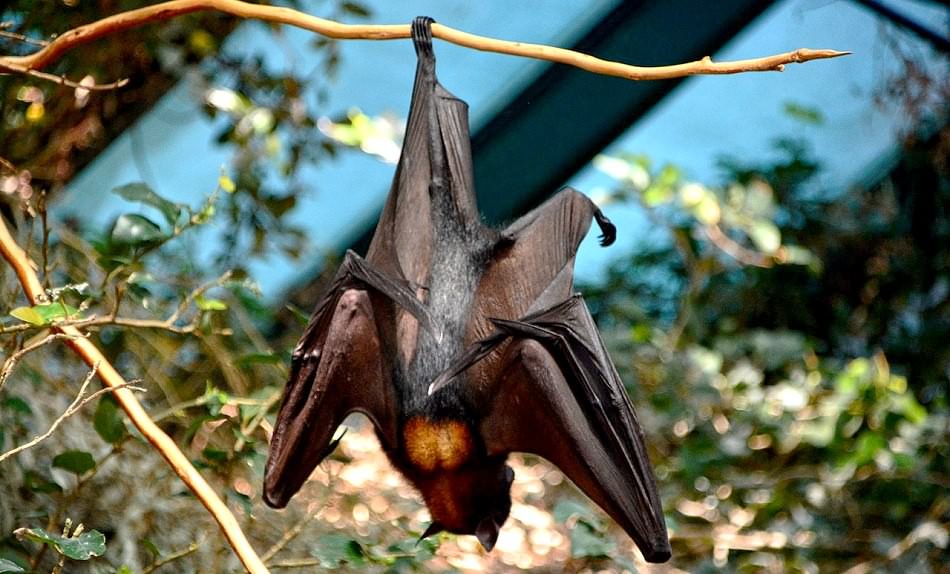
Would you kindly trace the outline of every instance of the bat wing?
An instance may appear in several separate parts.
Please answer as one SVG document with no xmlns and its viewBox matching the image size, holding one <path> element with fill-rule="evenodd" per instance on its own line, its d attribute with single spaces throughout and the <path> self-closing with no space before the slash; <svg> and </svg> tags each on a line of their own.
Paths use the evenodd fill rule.
<svg viewBox="0 0 950 574">
<path fill-rule="evenodd" d="M 383 350 L 383 342 L 377 319 L 380 315 L 380 305 L 396 304 L 416 316 L 422 324 L 431 324 L 424 309 L 407 286 L 386 276 L 349 251 L 332 284 L 317 306 L 293 354 L 290 377 L 277 418 L 265 469 L 264 500 L 272 507 L 283 507 L 299 489 L 319 462 L 335 449 L 334 432 L 350 412 L 359 411 L 367 415 L 376 426 L 382 439 L 394 445 L 396 419 L 394 389 L 388 375 L 392 372 Z"/>
<path fill-rule="evenodd" d="M 436 61 L 432 47 L 431 18 L 417 17 L 412 23 L 412 37 L 417 56 L 417 65 L 404 141 L 391 188 L 367 253 L 367 261 L 392 276 L 404 278 L 415 285 L 427 285 L 432 264 L 435 236 L 435 219 L 448 213 L 460 227 L 478 225 L 480 221 L 474 190 L 467 104 L 449 92 L 438 82 L 435 69 Z M 433 206 L 433 201 L 446 202 L 439 206 Z"/>
<path fill-rule="evenodd" d="M 603 246 L 610 245 L 616 238 L 616 229 L 586 195 L 568 187 L 503 230 L 494 254 L 487 265 L 476 290 L 473 317 L 466 338 L 470 342 L 487 337 L 495 328 L 487 318 L 496 317 L 514 319 L 553 305 L 570 297 L 573 290 L 573 264 L 578 247 L 590 228 L 592 219 L 597 222 L 602 232 L 600 239 Z"/>
<path fill-rule="evenodd" d="M 489 455 L 504 455 L 516 451 L 540 455 L 555 464 L 584 492 L 613 518 L 635 541 L 649 562 L 668 561 L 671 552 L 655 479 L 646 450 L 641 426 L 584 301 L 578 294 L 551 307 L 531 313 L 518 321 L 495 319 L 496 332 L 473 346 L 440 379 L 450 379 L 509 340 L 500 364 L 499 375 L 490 383 L 478 388 L 480 403 L 486 405 L 480 427 Z"/>
</svg>

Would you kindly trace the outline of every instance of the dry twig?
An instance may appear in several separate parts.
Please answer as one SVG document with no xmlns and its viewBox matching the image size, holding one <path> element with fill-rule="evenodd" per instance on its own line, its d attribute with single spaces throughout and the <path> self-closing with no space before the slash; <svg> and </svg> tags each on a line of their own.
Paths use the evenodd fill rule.
<svg viewBox="0 0 950 574">
<path fill-rule="evenodd" d="M 116 391 L 121 388 L 128 388 L 129 390 L 144 391 L 142 388 L 133 386 L 129 382 L 115 387 L 107 387 L 98 391 L 87 397 L 85 395 L 87 388 L 94 377 L 98 369 L 98 364 L 96 364 L 85 378 L 75 399 L 63 413 L 51 425 L 44 433 L 35 437 L 29 441 L 0 455 L 0 463 L 12 456 L 33 447 L 34 446 L 51 436 L 62 422 L 74 414 L 87 404 L 101 395 L 107 393 Z"/>
<path fill-rule="evenodd" d="M 316 17 L 285 7 L 260 5 L 238 0 L 173 0 L 110 16 L 65 32 L 41 49 L 30 55 L 0 57 L 0 69 L 15 72 L 42 69 L 73 48 L 105 36 L 134 28 L 151 22 L 168 20 L 184 14 L 213 10 L 243 18 L 286 24 L 315 32 L 330 38 L 378 40 L 410 38 L 410 25 L 350 25 Z M 566 49 L 543 45 L 500 40 L 471 34 L 440 24 L 432 24 L 432 36 L 458 45 L 479 50 L 527 57 L 570 65 L 595 73 L 635 80 L 657 80 L 704 74 L 730 74 L 754 71 L 782 71 L 785 65 L 841 56 L 850 53 L 833 50 L 802 49 L 760 58 L 726 62 L 714 62 L 708 57 L 692 62 L 667 66 L 643 67 L 609 61 Z"/>
</svg>

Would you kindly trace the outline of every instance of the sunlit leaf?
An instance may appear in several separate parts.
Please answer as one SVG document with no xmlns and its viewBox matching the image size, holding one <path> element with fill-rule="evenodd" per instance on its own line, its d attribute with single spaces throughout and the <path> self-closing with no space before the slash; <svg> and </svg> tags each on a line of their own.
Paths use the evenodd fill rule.
<svg viewBox="0 0 950 574">
<path fill-rule="evenodd" d="M 218 184 L 221 189 L 228 193 L 234 193 L 236 189 L 236 185 L 230 177 L 225 174 L 221 174 L 218 179 Z"/>
<path fill-rule="evenodd" d="M 699 221 L 707 225 L 716 225 L 720 221 L 721 213 L 721 209 L 717 198 L 712 194 L 706 193 L 700 203 L 693 208 L 693 214 Z"/>
<path fill-rule="evenodd" d="M 10 312 L 11 316 L 20 320 L 34 325 L 41 326 L 46 324 L 46 319 L 37 311 L 32 307 L 18 307 Z"/>
<path fill-rule="evenodd" d="M 218 299 L 208 298 L 199 295 L 195 297 L 196 306 L 203 311 L 223 311 L 228 309 L 228 306 L 225 302 Z"/>
<path fill-rule="evenodd" d="M 0 574 L 13 573 L 18 573 L 27 572 L 22 567 L 11 561 L 1 558 L 0 559 Z"/>
<path fill-rule="evenodd" d="M 118 217 L 113 225 L 110 235 L 110 239 L 114 244 L 137 246 L 157 242 L 167 238 L 159 226 L 144 216 L 133 214 L 123 214 Z"/>
<path fill-rule="evenodd" d="M 39 326 L 46 325 L 58 320 L 79 318 L 80 313 L 78 309 L 67 304 L 59 302 L 35 305 L 31 307 L 20 307 L 11 311 L 10 315 L 25 322 Z"/>
<path fill-rule="evenodd" d="M 87 452 L 78 450 L 70 450 L 57 455 L 52 462 L 52 466 L 58 468 L 80 475 L 81 475 L 96 467 L 95 460 L 91 454 Z"/>
<path fill-rule="evenodd" d="M 102 533 L 95 530 L 86 531 L 74 538 L 67 538 L 57 534 L 49 533 L 40 528 L 20 528 L 14 532 L 18 537 L 32 540 L 50 546 L 57 552 L 71 559 L 84 561 L 96 556 L 100 556 L 105 553 L 106 549 L 105 537 Z"/>
<path fill-rule="evenodd" d="M 757 220 L 751 224 L 747 231 L 750 238 L 755 245 L 757 249 L 765 253 L 773 253 L 777 251 L 781 245 L 781 235 L 777 226 L 770 221 L 762 220 Z"/>
<path fill-rule="evenodd" d="M 673 190 L 671 186 L 651 185 L 643 192 L 642 197 L 645 204 L 649 207 L 655 207 L 663 203 L 670 201 L 673 197 Z"/>
<path fill-rule="evenodd" d="M 116 188 L 112 191 L 127 200 L 156 208 L 160 211 L 165 219 L 169 224 L 174 226 L 178 220 L 182 210 L 181 206 L 163 198 L 156 193 L 147 185 L 143 183 L 130 183 Z"/>
</svg>

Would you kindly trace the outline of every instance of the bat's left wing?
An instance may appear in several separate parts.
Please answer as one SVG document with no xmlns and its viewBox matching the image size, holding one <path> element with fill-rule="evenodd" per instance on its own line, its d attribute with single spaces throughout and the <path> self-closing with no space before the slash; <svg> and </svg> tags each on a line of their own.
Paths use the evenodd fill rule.
<svg viewBox="0 0 950 574">
<path fill-rule="evenodd" d="M 490 455 L 505 455 L 511 452 L 526 452 L 540 455 L 555 464 L 583 491 L 621 525 L 637 544 L 648 561 L 661 562 L 668 560 L 671 552 L 655 479 L 646 450 L 641 427 L 618 374 L 608 356 L 596 327 L 582 298 L 576 295 L 516 321 L 495 319 L 496 332 L 472 347 L 435 385 L 453 377 L 508 340 L 496 379 L 476 389 L 481 395 L 478 402 L 486 406 L 480 429 Z"/>
<path fill-rule="evenodd" d="M 428 314 L 407 285 L 382 273 L 352 252 L 348 252 L 333 282 L 318 304 L 302 337 L 294 350 L 290 376 L 276 421 L 265 470 L 264 499 L 271 507 L 283 507 L 306 480 L 317 464 L 335 448 L 334 431 L 350 412 L 359 411 L 367 415 L 378 429 L 381 439 L 391 444 L 395 443 L 397 409 L 394 395 L 395 391 L 388 374 L 392 372 L 391 353 L 385 352 L 387 342 L 380 329 L 380 322 L 396 308 L 401 308 L 412 314 L 427 328 L 432 328 Z"/>
</svg>

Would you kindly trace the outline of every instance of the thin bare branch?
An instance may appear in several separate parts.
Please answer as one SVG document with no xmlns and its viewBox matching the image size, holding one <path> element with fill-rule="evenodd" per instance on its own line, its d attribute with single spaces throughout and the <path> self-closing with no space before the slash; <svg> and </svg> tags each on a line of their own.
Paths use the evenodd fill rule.
<svg viewBox="0 0 950 574">
<path fill-rule="evenodd" d="M 305 516 L 285 532 L 280 539 L 269 548 L 266 552 L 262 554 L 261 558 L 265 563 L 269 563 L 272 558 L 298 536 L 310 522 L 317 518 L 320 512 L 308 512 Z"/>
<path fill-rule="evenodd" d="M 50 42 L 43 40 L 37 40 L 21 34 L 3 29 L 7 26 L 0 26 L 0 37 L 11 39 L 16 41 L 41 47 L 47 46 Z"/>
<path fill-rule="evenodd" d="M 36 350 L 48 344 L 57 339 L 66 338 L 67 335 L 60 333 L 51 333 L 39 340 L 31 343 L 25 346 L 13 353 L 5 360 L 0 368 L 0 390 L 1 390 L 18 362 L 27 354 Z"/>
<path fill-rule="evenodd" d="M 380 40 L 410 38 L 410 25 L 350 25 L 316 17 L 290 8 L 254 4 L 237 0 L 173 0 L 118 14 L 66 31 L 40 50 L 30 55 L 0 57 L 0 70 L 17 71 L 42 69 L 75 47 L 108 35 L 138 27 L 147 23 L 168 20 L 181 15 L 202 11 L 214 10 L 238 17 L 286 24 L 315 32 L 330 38 Z M 754 71 L 782 71 L 786 64 L 843 56 L 850 52 L 802 49 L 761 58 L 727 62 L 714 62 L 708 57 L 689 63 L 655 67 L 642 67 L 604 60 L 570 50 L 550 46 L 500 40 L 471 34 L 439 24 L 432 24 L 433 36 L 458 45 L 479 50 L 527 57 L 571 65 L 594 73 L 636 80 L 666 79 L 701 74 L 730 74 Z"/>
<path fill-rule="evenodd" d="M 153 563 L 142 571 L 142 574 L 150 574 L 156 570 L 174 561 L 185 557 L 197 551 L 199 547 L 198 543 L 193 543 L 186 548 L 168 555 Z"/>
<path fill-rule="evenodd" d="M 52 435 L 61 423 L 81 409 L 85 405 L 106 393 L 114 392 L 121 388 L 127 388 L 131 391 L 144 391 L 145 389 L 133 386 L 130 382 L 114 387 L 106 387 L 86 397 L 85 394 L 87 389 L 98 369 L 97 363 L 85 378 L 76 397 L 63 414 L 54 421 L 46 432 L 35 437 L 31 440 L 0 455 L 0 463 L 10 457 L 35 446 Z"/>
<path fill-rule="evenodd" d="M 75 326 L 52 326 L 53 330 L 71 336 L 65 341 L 89 366 L 93 366 L 102 381 L 112 389 L 119 404 L 139 431 L 160 453 L 183 482 L 187 485 L 216 521 L 245 568 L 252 574 L 261 574 L 269 572 L 247 539 L 232 512 L 195 468 L 173 440 L 156 425 L 131 391 L 125 387 L 127 383 L 114 367 L 91 341 L 83 337 Z M 46 300 L 46 296 L 36 274 L 34 264 L 11 236 L 5 222 L 0 217 L 0 252 L 15 271 L 27 297 L 33 305 Z"/>
<path fill-rule="evenodd" d="M 702 228 L 712 243 L 722 251 L 743 265 L 748 265 L 757 267 L 768 268 L 772 266 L 774 262 L 774 258 L 769 255 L 748 249 L 737 242 L 724 233 L 718 225 L 707 225 Z"/>
<path fill-rule="evenodd" d="M 0 70 L 5 69 L 10 72 L 20 73 L 69 87 L 94 91 L 105 91 L 112 90 L 123 87 L 128 83 L 129 79 L 122 79 L 106 84 L 101 84 L 91 83 L 85 84 L 73 81 L 63 76 L 52 74 L 17 64 L 5 62 L 6 58 L 0 58 Z"/>
<path fill-rule="evenodd" d="M 13 163 L 6 159 L 0 156 L 0 166 L 9 171 L 15 173 L 18 171 L 16 167 Z"/>
</svg>

